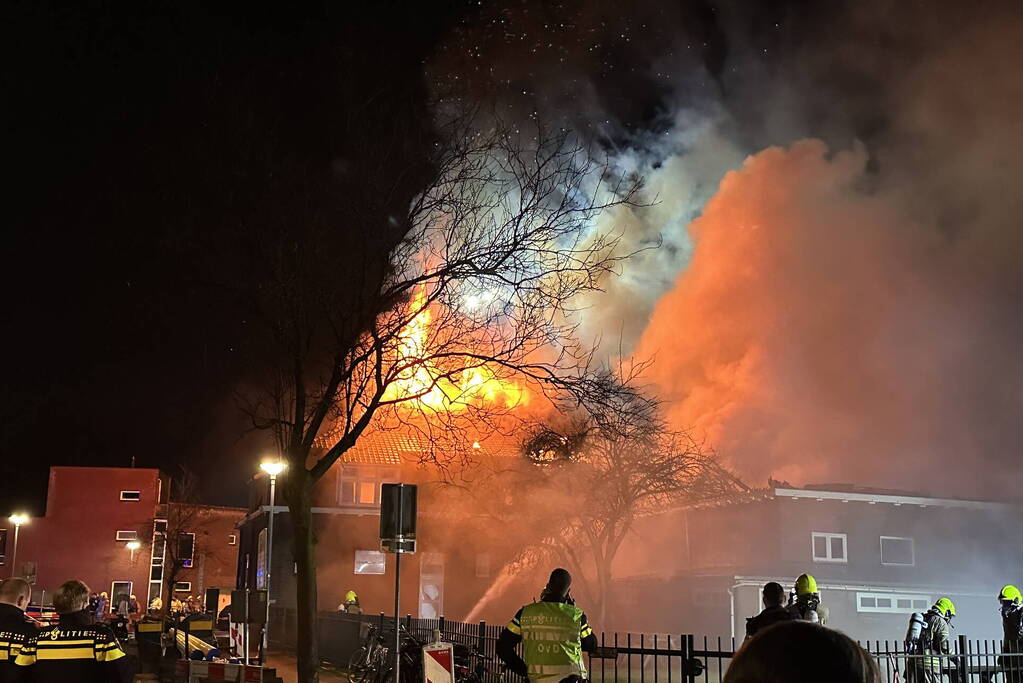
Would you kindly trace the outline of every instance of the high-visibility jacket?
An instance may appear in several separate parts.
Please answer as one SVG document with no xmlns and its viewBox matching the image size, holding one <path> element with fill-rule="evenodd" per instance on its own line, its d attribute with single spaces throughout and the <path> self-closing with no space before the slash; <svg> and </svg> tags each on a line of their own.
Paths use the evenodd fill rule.
<svg viewBox="0 0 1023 683">
<path fill-rule="evenodd" d="M 559 681 L 574 674 L 585 679 L 586 673 L 581 641 L 593 634 L 583 611 L 572 605 L 559 602 L 536 602 L 522 608 L 508 625 L 508 630 L 522 637 L 523 658 L 526 664 L 529 680 L 534 683 L 545 681 Z"/>
<path fill-rule="evenodd" d="M 37 635 L 28 639 L 16 658 L 16 666 L 30 668 L 30 674 L 24 677 L 36 683 L 130 683 L 133 676 L 132 667 L 112 630 L 105 625 L 89 623 L 89 615 L 85 611 L 61 615 L 59 623 L 40 630 Z"/>
<path fill-rule="evenodd" d="M 15 666 L 15 660 L 22 647 L 32 636 L 36 635 L 38 628 L 30 622 L 22 610 L 13 605 L 0 602 L 0 682 L 14 680 L 13 673 Z"/>
</svg>

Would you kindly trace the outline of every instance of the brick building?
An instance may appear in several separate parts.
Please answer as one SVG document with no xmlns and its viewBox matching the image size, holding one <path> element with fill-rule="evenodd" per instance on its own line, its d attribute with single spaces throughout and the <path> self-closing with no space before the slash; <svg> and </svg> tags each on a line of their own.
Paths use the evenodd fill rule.
<svg viewBox="0 0 1023 683">
<path fill-rule="evenodd" d="M 147 601 L 159 594 L 165 553 L 162 533 L 168 518 L 194 519 L 194 537 L 190 537 L 192 556 L 177 578 L 177 596 L 200 595 L 206 587 L 233 589 L 237 559 L 237 524 L 244 515 L 244 509 L 209 506 L 187 506 L 169 502 L 172 481 L 158 470 L 142 468 L 56 467 L 50 468 L 45 515 L 21 527 L 15 555 L 13 530 L 7 520 L 0 521 L 0 576 L 23 575 L 33 581 L 36 601 L 48 602 L 48 595 L 65 580 L 79 578 L 97 592 L 136 594 L 140 601 Z M 129 542 L 137 541 L 141 547 L 132 551 Z M 194 508 L 183 514 L 181 508 Z"/>
</svg>

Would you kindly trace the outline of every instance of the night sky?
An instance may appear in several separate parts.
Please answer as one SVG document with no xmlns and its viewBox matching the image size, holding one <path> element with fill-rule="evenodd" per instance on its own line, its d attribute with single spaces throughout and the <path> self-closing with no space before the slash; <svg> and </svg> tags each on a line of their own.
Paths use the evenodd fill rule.
<svg viewBox="0 0 1023 683">
<path fill-rule="evenodd" d="M 4 11 L 6 155 L 7 166 L 3 338 L 8 364 L 2 399 L 0 502 L 40 514 L 49 465 L 157 466 L 172 474 L 183 464 L 203 476 L 209 503 L 242 503 L 245 481 L 268 446 L 263 436 L 249 432 L 235 400 L 253 370 L 242 358 L 254 335 L 249 308 L 230 280 L 246 263 L 232 251 L 233 237 L 302 187 L 330 206 L 345 199 L 323 180 L 343 168 L 350 179 L 361 176 L 359 142 L 400 103 L 427 121 L 429 97 L 447 92 L 506 108 L 510 116 L 563 121 L 621 158 L 645 156 L 654 171 L 668 155 L 657 142 L 679 126 L 678 111 L 723 121 L 718 129 L 740 155 L 809 134 L 841 146 L 857 141 L 904 151 L 912 140 L 894 124 L 888 73 L 900 73 L 963 25 L 998 14 L 985 2 L 961 10 L 956 3 L 672 2 L 547 2 L 292 3 L 268 11 L 256 3 L 142 2 L 138 3 L 9 2 Z M 999 287 L 1007 303 L 991 317 L 1005 321 L 1015 305 L 1014 288 Z M 619 300 L 646 317 L 656 297 L 641 305 Z M 655 290 L 666 291 L 679 268 L 674 266 Z M 874 171 L 886 158 L 871 153 L 867 170 Z M 968 205 L 950 207 L 949 215 L 967 215 Z M 1015 327 L 997 348 L 1019 338 Z M 274 166 L 282 151 L 290 161 Z"/>
</svg>

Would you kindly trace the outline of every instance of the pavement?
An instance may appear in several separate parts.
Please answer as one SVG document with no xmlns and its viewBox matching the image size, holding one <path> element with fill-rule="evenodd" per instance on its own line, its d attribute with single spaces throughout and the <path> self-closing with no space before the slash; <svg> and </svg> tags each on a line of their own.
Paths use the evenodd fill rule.
<svg viewBox="0 0 1023 683">
<path fill-rule="evenodd" d="M 295 658 L 291 654 L 280 652 L 271 652 L 268 658 L 268 664 L 277 669 L 277 675 L 282 678 L 284 683 L 297 683 L 297 667 Z M 324 665 L 320 670 L 320 683 L 347 683 L 347 678 L 342 671 L 329 665 Z"/>
</svg>

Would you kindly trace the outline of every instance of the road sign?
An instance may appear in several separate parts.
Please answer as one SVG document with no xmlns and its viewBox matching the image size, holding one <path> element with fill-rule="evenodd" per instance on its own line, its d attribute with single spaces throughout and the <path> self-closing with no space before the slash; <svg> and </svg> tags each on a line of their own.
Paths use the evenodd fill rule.
<svg viewBox="0 0 1023 683">
<path fill-rule="evenodd" d="M 423 645 L 423 677 L 424 683 L 454 683 L 454 668 L 453 647 L 451 643 L 442 642 Z"/>
</svg>

